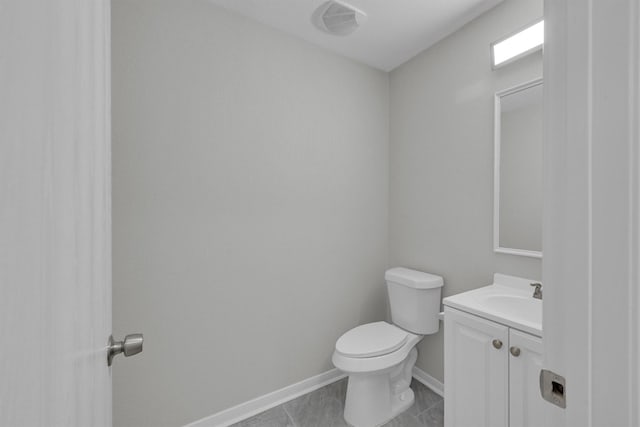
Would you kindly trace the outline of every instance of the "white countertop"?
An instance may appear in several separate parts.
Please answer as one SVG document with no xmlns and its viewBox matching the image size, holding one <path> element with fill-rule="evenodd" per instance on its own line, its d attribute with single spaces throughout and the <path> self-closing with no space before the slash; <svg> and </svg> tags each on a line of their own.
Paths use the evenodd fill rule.
<svg viewBox="0 0 640 427">
<path fill-rule="evenodd" d="M 536 281 L 495 273 L 494 278 L 494 284 L 470 291 L 450 296 L 442 300 L 445 306 L 461 310 L 527 333 L 542 337 L 542 300 L 533 298 L 533 289 L 529 284 Z"/>
</svg>

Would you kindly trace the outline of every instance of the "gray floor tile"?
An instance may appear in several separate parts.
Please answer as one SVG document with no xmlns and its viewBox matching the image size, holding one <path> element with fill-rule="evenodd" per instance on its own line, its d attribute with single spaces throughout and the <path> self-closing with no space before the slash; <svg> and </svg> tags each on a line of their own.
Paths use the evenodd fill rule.
<svg viewBox="0 0 640 427">
<path fill-rule="evenodd" d="M 331 384 L 326 387 L 328 387 L 332 388 L 335 395 L 337 397 L 344 400 L 346 398 L 346 394 L 348 382 L 348 377 Z"/>
<path fill-rule="evenodd" d="M 387 423 L 381 427 L 424 427 L 417 417 L 406 412 L 404 412 Z"/>
<path fill-rule="evenodd" d="M 348 427 L 343 417 L 344 407 L 344 398 L 346 394 L 346 379 L 301 396 L 284 404 L 283 407 L 296 426 L 301 427 Z"/>
<path fill-rule="evenodd" d="M 413 379 L 411 383 L 411 387 L 414 392 L 415 398 L 415 403 L 406 412 L 413 415 L 418 415 L 442 401 L 443 401 L 443 398 L 419 382 Z"/>
<path fill-rule="evenodd" d="M 346 378 L 310 393 L 236 424 L 230 427 L 349 427 L 343 417 L 347 385 Z M 383 426 L 385 427 L 443 427 L 443 399 L 438 395 L 417 381 L 413 380 L 411 385 L 415 395 L 415 403 L 406 411 Z"/>
<path fill-rule="evenodd" d="M 295 427 L 293 423 L 281 405 L 261 413 L 255 416 L 232 425 L 231 427 Z"/>
<path fill-rule="evenodd" d="M 422 424 L 426 427 L 440 427 L 444 426 L 444 401 L 442 401 L 429 409 L 420 414 L 418 418 Z"/>
</svg>

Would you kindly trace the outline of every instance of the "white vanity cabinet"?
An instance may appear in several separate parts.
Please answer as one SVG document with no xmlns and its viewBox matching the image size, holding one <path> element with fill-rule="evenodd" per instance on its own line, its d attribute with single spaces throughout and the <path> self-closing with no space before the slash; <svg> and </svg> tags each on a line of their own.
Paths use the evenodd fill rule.
<svg viewBox="0 0 640 427">
<path fill-rule="evenodd" d="M 544 404 L 539 391 L 538 378 L 542 361 L 542 343 L 541 338 L 461 310 L 445 306 L 445 427 L 541 427 L 545 425 L 541 417 L 544 412 L 541 408 Z"/>
<path fill-rule="evenodd" d="M 509 328 L 504 326 L 445 306 L 445 427 L 506 427 L 508 423 L 508 363 L 507 348 Z"/>
<path fill-rule="evenodd" d="M 544 427 L 546 423 L 543 417 L 546 403 L 541 397 L 539 381 L 543 355 L 541 338 L 510 328 L 509 333 L 509 423 L 509 427 Z"/>
</svg>

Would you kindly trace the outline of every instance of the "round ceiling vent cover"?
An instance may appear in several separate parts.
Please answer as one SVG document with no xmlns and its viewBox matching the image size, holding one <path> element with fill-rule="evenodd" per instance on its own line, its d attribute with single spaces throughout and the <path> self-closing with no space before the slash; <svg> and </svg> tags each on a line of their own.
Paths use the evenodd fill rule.
<svg viewBox="0 0 640 427">
<path fill-rule="evenodd" d="M 315 26 L 326 33 L 343 36 L 351 34 L 363 24 L 367 17 L 365 13 L 339 0 L 330 0 L 320 5 L 313 13 L 312 20 Z"/>
</svg>

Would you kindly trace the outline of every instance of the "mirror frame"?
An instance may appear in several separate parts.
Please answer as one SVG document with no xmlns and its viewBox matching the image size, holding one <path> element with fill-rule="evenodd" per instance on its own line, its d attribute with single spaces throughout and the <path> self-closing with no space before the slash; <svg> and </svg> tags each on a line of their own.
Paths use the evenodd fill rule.
<svg viewBox="0 0 640 427">
<path fill-rule="evenodd" d="M 543 84 L 543 78 L 541 77 L 495 93 L 494 98 L 494 213 L 493 218 L 494 236 L 494 252 L 497 253 L 524 256 L 542 259 L 542 251 L 535 251 L 523 249 L 507 248 L 500 246 L 499 234 L 500 224 L 500 159 L 501 127 L 501 98 L 505 96 Z"/>
</svg>

